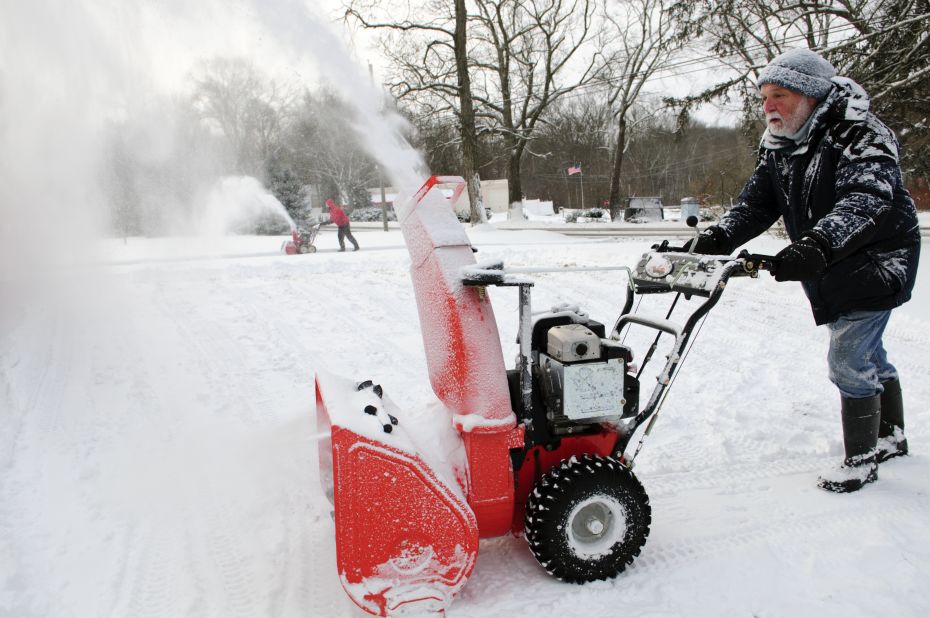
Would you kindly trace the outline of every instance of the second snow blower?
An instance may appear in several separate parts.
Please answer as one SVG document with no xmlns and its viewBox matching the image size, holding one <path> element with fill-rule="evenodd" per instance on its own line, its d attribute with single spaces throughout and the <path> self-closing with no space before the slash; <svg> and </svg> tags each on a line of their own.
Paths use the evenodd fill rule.
<svg viewBox="0 0 930 618">
<path fill-rule="evenodd" d="M 359 607 L 380 617 L 409 612 L 442 612 L 468 579 L 476 559 L 479 538 L 523 533 L 535 558 L 548 573 L 567 582 L 582 583 L 616 576 L 640 553 L 649 532 L 652 512 L 647 494 L 632 470 L 632 457 L 624 453 L 637 429 L 655 417 L 697 324 L 717 302 L 731 276 L 756 276 L 769 258 L 694 255 L 664 244 L 645 254 L 629 273 L 626 303 L 611 328 L 575 308 L 560 308 L 532 317 L 530 274 L 544 269 L 505 269 L 502 263 L 477 263 L 469 240 L 451 207 L 465 185 L 458 177 L 431 177 L 398 217 L 411 258 L 411 270 L 431 384 L 462 440 L 468 464 L 464 470 L 436 469 L 405 432 L 404 416 L 377 385 L 318 373 L 316 383 L 318 422 L 331 439 L 320 447 L 322 476 L 334 508 L 338 570 L 344 590 Z M 657 346 L 654 342 L 636 371 L 632 364 L 633 351 L 621 342 L 622 333 L 636 325 L 673 337 L 671 350 L 646 403 L 641 405 L 639 376 Z M 514 370 L 506 370 L 497 326 L 486 287 L 513 286 L 519 295 L 519 352 Z M 631 312 L 635 295 L 667 293 L 706 299 L 681 323 Z M 433 188 L 452 181 L 457 187 L 450 201 Z"/>
<path fill-rule="evenodd" d="M 281 251 L 289 255 L 314 253 L 318 250 L 314 243 L 317 235 L 323 223 L 317 221 L 313 221 L 305 225 L 295 226 L 291 231 L 291 239 L 283 242 L 281 247 Z"/>
</svg>

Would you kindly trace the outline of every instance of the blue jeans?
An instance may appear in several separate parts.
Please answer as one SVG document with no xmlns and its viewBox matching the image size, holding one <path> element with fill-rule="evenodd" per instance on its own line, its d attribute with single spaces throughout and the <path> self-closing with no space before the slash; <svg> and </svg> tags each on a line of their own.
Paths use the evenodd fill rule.
<svg viewBox="0 0 930 618">
<path fill-rule="evenodd" d="M 888 322 L 891 310 L 884 311 L 854 311 L 843 315 L 834 322 L 827 325 L 830 330 L 830 342 L 828 356 L 829 378 L 838 388 L 842 396 L 848 398 L 866 398 L 881 393 L 883 389 L 881 383 L 898 377 L 895 367 L 889 363 L 882 342 L 883 333 Z"/>
</svg>

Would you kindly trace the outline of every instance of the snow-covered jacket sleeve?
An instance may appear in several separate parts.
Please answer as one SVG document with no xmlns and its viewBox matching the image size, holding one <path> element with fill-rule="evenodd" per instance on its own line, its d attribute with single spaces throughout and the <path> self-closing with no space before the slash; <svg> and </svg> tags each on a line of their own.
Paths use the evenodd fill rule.
<svg viewBox="0 0 930 618">
<path fill-rule="evenodd" d="M 890 212 L 894 198 L 894 191 L 899 173 L 897 141 L 889 129 L 880 124 L 866 121 L 845 127 L 835 141 L 842 149 L 836 162 L 835 181 L 835 206 L 826 213 L 808 233 L 831 251 L 830 260 L 834 262 L 849 255 L 870 242 L 878 229 L 882 218 Z"/>
<path fill-rule="evenodd" d="M 776 200 L 766 157 L 763 151 L 755 170 L 745 185 L 735 206 L 723 216 L 717 226 L 727 237 L 729 252 L 762 233 L 778 220 L 780 213 Z"/>
</svg>

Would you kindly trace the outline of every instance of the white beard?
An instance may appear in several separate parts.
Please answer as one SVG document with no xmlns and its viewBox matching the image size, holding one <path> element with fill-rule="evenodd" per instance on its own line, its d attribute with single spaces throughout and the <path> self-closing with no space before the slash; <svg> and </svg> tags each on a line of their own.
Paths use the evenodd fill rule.
<svg viewBox="0 0 930 618">
<path fill-rule="evenodd" d="M 771 112 L 766 115 L 766 120 L 769 131 L 772 135 L 782 137 L 788 137 L 797 133 L 809 118 L 817 103 L 808 98 L 804 98 L 799 103 L 790 116 L 786 118 L 777 112 Z M 780 126 L 770 124 L 771 119 L 777 119 L 782 121 Z"/>
</svg>

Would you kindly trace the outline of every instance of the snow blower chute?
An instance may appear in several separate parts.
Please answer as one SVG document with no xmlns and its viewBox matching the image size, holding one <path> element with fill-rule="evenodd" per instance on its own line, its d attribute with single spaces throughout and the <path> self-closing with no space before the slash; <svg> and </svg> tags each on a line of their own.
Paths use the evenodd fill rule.
<svg viewBox="0 0 930 618">
<path fill-rule="evenodd" d="M 646 492 L 632 471 L 632 458 L 623 454 L 635 431 L 656 413 L 686 349 L 693 328 L 718 300 L 730 276 L 757 274 L 771 259 L 742 253 L 739 257 L 694 255 L 664 244 L 645 254 L 629 274 L 625 306 L 610 332 L 576 308 L 560 307 L 533 317 L 530 310 L 531 272 L 568 269 L 504 269 L 502 262 L 477 264 L 470 241 L 450 206 L 466 186 L 460 177 L 431 177 L 398 215 L 411 259 L 411 270 L 432 389 L 448 411 L 464 446 L 468 468 L 458 474 L 432 468 L 405 431 L 404 415 L 373 381 L 355 382 L 319 372 L 316 379 L 317 416 L 321 431 L 329 432 L 330 443 L 320 445 L 322 479 L 334 507 L 338 571 L 345 591 L 358 606 L 377 616 L 444 611 L 472 573 L 480 538 L 523 532 L 534 556 L 550 574 L 568 582 L 581 583 L 616 576 L 639 554 L 649 532 L 651 510 Z M 673 336 L 670 354 L 647 403 L 640 408 L 639 375 L 653 353 L 648 352 L 637 374 L 632 365 L 632 350 L 620 342 L 622 332 L 635 325 Z M 519 295 L 519 353 L 515 369 L 506 370 L 497 326 L 486 287 L 515 286 Z M 631 312 L 635 294 L 668 293 L 706 298 L 680 326 L 666 318 L 649 318 Z M 450 183 L 456 187 L 451 200 L 433 189 Z"/>
</svg>

